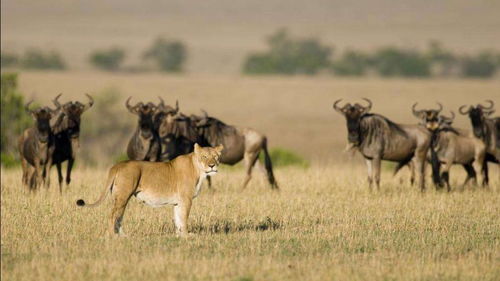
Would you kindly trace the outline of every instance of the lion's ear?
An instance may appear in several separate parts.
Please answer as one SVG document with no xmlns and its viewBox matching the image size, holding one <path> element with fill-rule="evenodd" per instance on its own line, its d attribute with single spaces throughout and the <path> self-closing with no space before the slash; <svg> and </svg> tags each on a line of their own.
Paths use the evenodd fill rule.
<svg viewBox="0 0 500 281">
<path fill-rule="evenodd" d="M 222 144 L 219 145 L 215 148 L 218 153 L 220 154 L 222 152 L 223 148 L 224 148 Z"/>
<path fill-rule="evenodd" d="M 195 154 L 199 154 L 201 149 L 201 148 L 196 142 L 194 145 L 194 150 Z"/>
</svg>

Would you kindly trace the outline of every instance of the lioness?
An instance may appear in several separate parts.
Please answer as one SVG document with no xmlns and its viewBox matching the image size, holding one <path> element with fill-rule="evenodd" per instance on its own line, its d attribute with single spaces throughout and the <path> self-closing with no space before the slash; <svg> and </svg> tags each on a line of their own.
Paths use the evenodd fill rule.
<svg viewBox="0 0 500 281">
<path fill-rule="evenodd" d="M 110 169 L 105 189 L 98 200 L 92 204 L 86 204 L 81 198 L 75 203 L 79 206 L 93 207 L 99 205 L 107 195 L 109 190 L 114 200 L 114 205 L 111 213 L 110 232 L 114 234 L 122 234 L 121 223 L 126 206 L 132 194 L 151 207 L 160 207 L 166 205 L 174 205 L 174 222 L 178 236 L 187 236 L 187 221 L 193 199 L 199 194 L 203 181 L 207 176 L 216 174 L 223 145 L 214 148 L 201 146 L 194 144 L 194 152 L 180 156 L 167 163 L 140 161 L 127 161 L 118 163 Z"/>
</svg>

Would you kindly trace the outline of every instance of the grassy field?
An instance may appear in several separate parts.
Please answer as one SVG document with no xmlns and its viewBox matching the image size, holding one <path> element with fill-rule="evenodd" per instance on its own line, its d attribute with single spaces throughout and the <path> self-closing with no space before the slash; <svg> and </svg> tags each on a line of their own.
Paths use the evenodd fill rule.
<svg viewBox="0 0 500 281">
<path fill-rule="evenodd" d="M 265 185 L 261 174 L 243 191 L 239 188 L 244 175 L 241 170 L 222 169 L 215 179 L 215 190 L 204 189 L 194 202 L 188 228 L 195 235 L 188 239 L 175 238 L 171 207 L 153 209 L 132 199 L 125 214 L 124 223 L 125 238 L 109 238 L 106 233 L 111 201 L 96 209 L 80 209 L 74 204 L 77 198 L 94 201 L 103 187 L 105 170 L 77 170 L 72 185 L 60 196 L 55 187 L 31 196 L 20 184 L 21 170 L 2 171 L 1 202 L 1 258 L 2 280 L 289 280 L 500 280 L 500 190 L 497 177 L 490 189 L 468 187 L 451 193 L 437 192 L 430 188 L 423 194 L 407 184 L 407 177 L 393 178 L 384 173 L 382 189 L 377 192 L 369 192 L 364 180 L 364 170 L 354 165 L 311 166 L 308 170 L 297 168 L 279 168 L 276 172 L 282 191 L 274 193 Z"/>
<path fill-rule="evenodd" d="M 346 142 L 345 120 L 331 108 L 333 101 L 339 98 L 356 101 L 365 96 L 375 101 L 373 110 L 401 123 L 417 123 L 409 108 L 417 100 L 422 107 L 434 107 L 437 100 L 443 102 L 446 110 L 456 110 L 459 105 L 491 99 L 499 103 L 500 81 L 452 80 L 398 80 L 303 78 L 286 79 L 281 77 L 256 78 L 233 76 L 189 75 L 185 76 L 108 74 L 91 72 L 46 73 L 23 72 L 20 76 L 20 91 L 42 103 L 48 103 L 57 93 L 64 92 L 62 100 L 82 99 L 85 92 L 98 96 L 105 88 L 114 88 L 123 95 L 119 107 L 123 109 L 123 117 L 135 123 L 134 117 L 126 112 L 122 103 L 129 94 L 136 100 L 155 100 L 160 94 L 170 103 L 179 98 L 183 112 L 196 114 L 201 107 L 230 124 L 253 127 L 268 135 L 270 146 L 285 148 L 298 153 L 311 162 L 311 168 L 277 167 L 276 175 L 281 187 L 281 192 L 270 191 L 259 172 L 246 190 L 239 189 L 244 177 L 242 169 L 223 167 L 215 179 L 215 190 L 204 190 L 194 202 L 188 229 L 196 235 L 188 240 L 175 238 L 171 208 L 153 209 L 132 200 L 125 214 L 124 227 L 127 237 L 115 239 L 105 236 L 111 202 L 96 209 L 78 209 L 74 200 L 82 198 L 93 202 L 101 191 L 106 168 L 87 168 L 78 161 L 70 188 L 60 196 L 55 187 L 31 195 L 21 187 L 21 173 L 19 169 L 1 171 L 1 268 L 3 280 L 256 280 L 500 280 L 500 186 L 497 167 L 490 169 L 492 181 L 489 189 L 467 187 L 463 190 L 456 187 L 466 177 L 459 166 L 451 170 L 452 193 L 437 192 L 430 186 L 425 194 L 408 185 L 408 170 L 394 178 L 385 166 L 381 191 L 369 192 L 365 182 L 366 172 L 360 159 L 341 152 Z M 470 127 L 467 117 L 457 115 L 457 127 Z M 89 152 L 82 145 L 80 155 Z M 53 169 L 52 182 L 56 180 Z"/>
</svg>

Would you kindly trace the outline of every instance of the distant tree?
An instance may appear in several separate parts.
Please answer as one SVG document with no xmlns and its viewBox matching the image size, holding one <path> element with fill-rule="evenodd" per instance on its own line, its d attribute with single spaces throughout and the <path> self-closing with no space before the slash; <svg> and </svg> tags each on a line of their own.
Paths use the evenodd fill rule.
<svg viewBox="0 0 500 281">
<path fill-rule="evenodd" d="M 344 52 L 342 56 L 339 60 L 335 60 L 332 64 L 332 69 L 336 75 L 343 76 L 361 76 L 365 74 L 370 62 L 368 57 L 369 56 L 359 51 L 349 50 Z"/>
<path fill-rule="evenodd" d="M 182 42 L 176 41 L 170 41 L 163 38 L 158 38 L 148 50 L 144 53 L 143 58 L 146 60 L 151 60 L 156 63 L 160 70 L 168 72 L 181 72 L 183 69 L 183 65 L 186 59 L 187 53 L 186 48 Z"/>
<path fill-rule="evenodd" d="M 243 72 L 250 74 L 267 74 L 271 73 L 286 74 L 314 74 L 326 67 L 330 64 L 329 57 L 332 51 L 330 47 L 324 46 L 316 39 L 299 39 L 295 40 L 289 37 L 286 29 L 281 29 L 269 37 L 267 41 L 270 49 L 267 52 L 250 54 L 245 61 L 243 65 Z"/>
<path fill-rule="evenodd" d="M 105 50 L 98 50 L 91 53 L 89 60 L 97 68 L 109 71 L 115 71 L 119 69 L 125 57 L 125 51 L 120 48 L 115 47 Z"/>
<path fill-rule="evenodd" d="M 3 51 L 0 55 L 1 61 L 1 67 L 8 67 L 15 66 L 18 64 L 19 60 L 18 56 L 14 54 L 10 53 L 3 53 Z"/>
<path fill-rule="evenodd" d="M 429 46 L 426 55 L 430 62 L 432 67 L 435 69 L 434 74 L 441 76 L 449 76 L 453 74 L 453 69 L 457 67 L 459 61 L 457 57 L 450 51 L 445 49 L 439 41 L 433 40 L 429 42 Z"/>
<path fill-rule="evenodd" d="M 492 77 L 495 73 L 497 69 L 498 65 L 497 61 L 497 57 L 491 52 L 484 51 L 477 55 L 473 56 L 467 56 L 463 58 L 462 62 L 463 72 L 463 76 L 468 77 L 487 78 Z"/>
<path fill-rule="evenodd" d="M 13 159 L 17 158 L 16 140 L 25 128 L 29 127 L 32 123 L 30 116 L 25 111 L 24 106 L 25 102 L 22 95 L 17 88 L 17 74 L 13 73 L 1 73 L 1 86 L 0 95 L 1 99 L 0 103 L 1 107 L 1 121 L 0 148 L 2 165 L 8 165 L 13 163 Z"/>
<path fill-rule="evenodd" d="M 66 68 L 66 64 L 60 54 L 55 51 L 44 52 L 38 49 L 28 49 L 24 55 L 21 60 L 21 67 L 28 69 L 49 69 L 62 70 Z"/>
<path fill-rule="evenodd" d="M 396 76 L 415 77 L 429 77 L 431 73 L 430 70 L 430 62 L 425 56 L 415 51 L 411 50 L 398 49 L 393 47 L 386 47 L 376 52 L 372 58 L 375 68 L 381 76 L 388 77 Z"/>
</svg>

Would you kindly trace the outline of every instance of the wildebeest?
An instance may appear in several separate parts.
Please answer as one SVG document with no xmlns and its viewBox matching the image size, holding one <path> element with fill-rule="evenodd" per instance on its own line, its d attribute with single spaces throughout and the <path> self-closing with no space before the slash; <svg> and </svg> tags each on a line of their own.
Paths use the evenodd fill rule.
<svg viewBox="0 0 500 281">
<path fill-rule="evenodd" d="M 79 139 L 80 133 L 81 115 L 93 105 L 94 101 L 90 95 L 86 94 L 89 103 L 84 104 L 78 101 L 74 102 L 70 101 L 61 105 L 58 100 L 61 95 L 59 95 L 52 101 L 56 106 L 61 108 L 61 112 L 52 127 L 52 130 L 55 136 L 55 149 L 53 155 L 52 164 L 55 164 L 57 168 L 59 188 L 60 192 L 62 192 L 62 185 L 63 179 L 61 166 L 64 161 L 68 161 L 66 175 L 66 184 L 69 185 L 71 181 L 71 173 L 74 162 L 76 158 L 76 154 L 79 148 Z M 50 175 L 47 175 L 47 180 L 50 180 Z"/>
<path fill-rule="evenodd" d="M 336 111 L 345 116 L 347 122 L 348 136 L 348 141 L 351 147 L 357 149 L 364 157 L 367 165 L 368 175 L 368 182 L 371 190 L 373 181 L 379 189 L 380 179 L 381 160 L 397 162 L 401 165 L 405 165 L 411 161 L 411 164 L 417 172 L 419 186 L 422 191 L 425 190 L 425 180 L 424 176 L 426 159 L 426 155 L 430 146 L 431 137 L 429 132 L 423 127 L 416 125 L 405 125 L 397 124 L 381 115 L 370 113 L 372 106 L 372 102 L 365 98 L 365 100 L 368 104 L 366 107 L 356 103 L 352 105 L 348 103 L 342 107 L 337 106 L 342 100 L 335 101 L 333 107 Z"/>
<path fill-rule="evenodd" d="M 234 126 L 228 125 L 216 118 L 210 117 L 205 111 L 203 116 L 197 118 L 193 118 L 199 134 L 210 146 L 215 147 L 222 144 L 224 148 L 220 159 L 221 163 L 229 165 L 234 165 L 243 159 L 246 171 L 246 177 L 243 184 L 243 188 L 246 187 L 251 178 L 252 170 L 258 160 L 261 150 L 264 154 L 264 162 L 268 181 L 272 189 L 278 189 L 278 185 L 274 175 L 272 165 L 267 146 L 267 137 L 253 129 L 249 128 L 239 128 Z"/>
<path fill-rule="evenodd" d="M 161 141 L 161 161 L 172 160 L 178 156 L 193 152 L 194 144 L 197 143 L 201 146 L 208 146 L 208 143 L 199 135 L 193 119 L 179 112 L 179 105 L 177 101 L 175 108 L 165 104 L 163 99 L 159 96 L 160 102 L 158 105 L 155 117 L 155 126 Z"/>
<path fill-rule="evenodd" d="M 190 115 L 189 117 L 179 113 L 178 103 L 175 110 L 170 107 L 166 107 L 160 97 L 159 112 L 165 112 L 159 125 L 159 133 L 163 142 L 167 141 L 166 148 L 166 152 L 170 158 L 191 152 L 195 142 L 203 146 L 210 146 L 214 147 L 222 144 L 224 147 L 221 157 L 221 163 L 232 165 L 236 164 L 243 159 L 245 161 L 246 177 L 243 184 L 243 188 L 246 187 L 251 178 L 252 170 L 258 160 L 260 152 L 263 151 L 264 155 L 267 178 L 272 188 L 278 189 L 278 185 L 275 179 L 272 167 L 272 163 L 267 148 L 267 138 L 262 134 L 250 128 L 238 128 L 226 124 L 216 118 L 210 117 L 205 111 L 203 116 Z M 208 177 L 209 187 L 210 181 Z"/>
<path fill-rule="evenodd" d="M 131 97 L 126 100 L 126 106 L 129 111 L 130 112 L 139 116 L 138 125 L 134 134 L 128 143 L 127 152 L 128 158 L 132 160 L 153 161 L 159 161 L 161 151 L 160 144 L 160 140 L 154 126 L 153 118 L 157 108 L 154 104 L 150 102 L 146 104 L 140 102 L 133 106 L 129 104 Z"/>
<path fill-rule="evenodd" d="M 22 164 L 23 175 L 22 180 L 24 185 L 29 187 L 29 189 L 33 191 L 42 183 L 43 175 L 47 175 L 49 173 L 52 162 L 52 156 L 55 148 L 54 137 L 50 125 L 50 121 L 54 116 L 58 114 L 61 108 L 59 106 L 54 110 L 48 107 L 42 107 L 33 110 L 28 108 L 32 102 L 32 100 L 25 105 L 25 109 L 32 117 L 35 121 L 34 126 L 25 130 L 18 140 L 18 147 Z M 48 181 L 45 181 L 46 185 L 48 185 Z"/>
<path fill-rule="evenodd" d="M 488 153 L 495 157 L 497 161 L 500 160 L 500 117 L 490 118 L 491 114 L 493 114 L 495 110 L 493 109 L 494 105 L 493 101 L 487 100 L 490 106 L 484 106 L 480 104 L 476 106 L 470 106 L 466 109 L 467 105 L 463 105 L 459 108 L 459 112 L 464 115 L 468 115 L 471 121 L 472 126 L 474 135 L 485 143 L 487 152 Z"/>
<path fill-rule="evenodd" d="M 439 109 L 425 109 L 417 110 L 416 108 L 419 103 L 415 103 L 412 107 L 412 112 L 415 117 L 421 121 L 421 125 L 427 128 L 431 133 L 436 132 L 439 127 L 440 120 L 440 114 L 443 108 L 442 104 L 438 103 Z M 437 188 L 443 187 L 442 186 L 440 171 L 440 164 L 437 158 L 434 144 L 431 140 L 431 147 L 428 156 L 428 161 L 430 161 L 432 165 L 432 175 L 433 181 Z M 462 164 L 467 174 L 467 177 L 464 183 L 464 185 L 471 179 L 476 179 L 476 174 L 473 168 L 471 163 Z M 467 131 L 455 128 L 454 130 L 459 133 L 466 136 L 470 133 Z M 435 141 L 437 136 L 434 133 L 432 140 Z M 441 117 L 444 121 L 447 117 Z"/>
<path fill-rule="evenodd" d="M 451 127 L 455 116 L 452 111 L 452 117 L 447 117 L 440 114 L 437 120 L 427 121 L 426 127 L 432 132 L 432 148 L 436 155 L 435 161 L 439 162 L 438 164 L 443 165 L 442 173 L 440 174 L 440 178 L 446 185 L 449 192 L 451 188 L 449 181 L 449 170 L 453 164 L 462 164 L 468 173 L 464 186 L 475 174 L 479 181 L 484 185 L 486 185 L 483 167 L 486 151 L 486 146 L 481 140 L 468 134 L 465 130 L 461 130 Z M 471 164 L 475 173 L 468 170 Z"/>
</svg>

